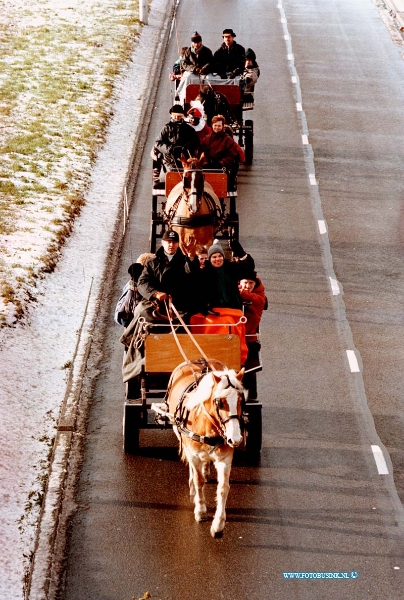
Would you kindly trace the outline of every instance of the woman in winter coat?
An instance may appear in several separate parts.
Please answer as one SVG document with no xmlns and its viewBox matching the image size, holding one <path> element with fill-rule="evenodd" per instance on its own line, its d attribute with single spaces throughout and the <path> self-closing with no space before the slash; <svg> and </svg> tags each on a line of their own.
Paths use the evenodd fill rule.
<svg viewBox="0 0 404 600">
<path fill-rule="evenodd" d="M 225 260 L 224 252 L 220 244 L 213 244 L 208 251 L 208 259 L 205 263 L 205 268 L 200 271 L 199 275 L 200 283 L 200 291 L 204 306 L 203 310 L 207 311 L 217 308 L 229 308 L 242 309 L 242 303 L 238 288 L 238 282 L 245 277 L 246 274 L 254 270 L 254 261 L 250 254 L 246 253 L 239 242 L 234 241 L 230 243 L 236 261 L 229 261 Z"/>
</svg>

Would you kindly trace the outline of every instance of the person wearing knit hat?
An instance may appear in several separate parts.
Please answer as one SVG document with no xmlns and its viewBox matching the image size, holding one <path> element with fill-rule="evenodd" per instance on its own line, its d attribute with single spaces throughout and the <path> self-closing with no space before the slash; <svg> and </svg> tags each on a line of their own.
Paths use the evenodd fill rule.
<svg viewBox="0 0 404 600">
<path fill-rule="evenodd" d="M 128 271 L 130 279 L 123 288 L 121 295 L 117 303 L 114 314 L 114 321 L 118 324 L 123 326 L 126 328 L 132 320 L 134 313 L 136 307 L 142 299 L 137 289 L 137 282 L 143 270 L 144 266 L 139 260 L 129 266 Z"/>
<path fill-rule="evenodd" d="M 219 244 L 214 244 L 209 247 L 208 252 L 208 260 L 210 260 L 213 254 L 221 254 L 224 260 L 224 256 L 225 256 L 222 246 L 218 243 Z"/>
<path fill-rule="evenodd" d="M 236 36 L 235 32 L 230 28 L 223 30 L 222 39 L 223 37 L 223 42 L 219 49 L 214 54 L 213 72 L 218 73 L 222 79 L 230 78 L 232 79 L 243 73 L 245 58 L 245 48 L 239 44 L 234 39 Z"/>
<path fill-rule="evenodd" d="M 225 260 L 225 253 L 222 247 L 219 243 L 214 243 L 208 250 L 208 259 L 205 264 L 205 268 L 199 271 L 200 283 L 200 288 L 202 296 L 201 301 L 205 311 L 223 307 L 241 309 L 242 305 L 238 289 L 238 282 L 247 273 L 254 269 L 254 261 L 251 255 L 247 254 L 238 241 L 234 240 L 229 243 L 234 255 L 237 255 L 238 261 L 236 262 Z"/>
<path fill-rule="evenodd" d="M 243 73 L 240 79 L 240 84 L 245 94 L 253 91 L 254 87 L 257 82 L 260 75 L 260 70 L 258 64 L 256 60 L 256 54 L 251 48 L 247 48 L 245 55 L 245 63 Z"/>
<path fill-rule="evenodd" d="M 185 99 L 186 87 L 193 77 L 194 79 L 193 83 L 198 83 L 200 78 L 205 76 L 211 72 L 211 68 L 213 61 L 213 54 L 210 49 L 203 45 L 202 41 L 202 37 L 196 30 L 191 37 L 191 46 L 186 49 L 181 60 L 181 65 L 182 75 L 181 80 L 177 88 L 177 94 L 180 102 L 184 103 Z"/>
<path fill-rule="evenodd" d="M 203 45 L 202 41 L 202 37 L 196 30 L 191 37 L 191 45 L 184 53 L 181 63 L 182 71 L 197 75 L 206 75 L 211 72 L 211 64 L 213 60 L 213 55 L 210 49 Z"/>
</svg>

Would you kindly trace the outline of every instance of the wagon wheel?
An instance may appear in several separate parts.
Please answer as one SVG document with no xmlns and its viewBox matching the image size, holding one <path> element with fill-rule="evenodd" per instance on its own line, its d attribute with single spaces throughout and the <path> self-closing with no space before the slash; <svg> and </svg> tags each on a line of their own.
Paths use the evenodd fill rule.
<svg viewBox="0 0 404 600">
<path fill-rule="evenodd" d="M 136 410 L 134 406 L 126 402 L 124 406 L 123 423 L 123 449 L 125 453 L 132 454 L 136 454 L 139 449 L 139 421 L 140 413 Z"/>
<path fill-rule="evenodd" d="M 247 454 L 251 457 L 258 457 L 261 451 L 262 443 L 262 407 L 261 403 L 256 405 L 248 405 L 248 413 L 247 436 L 245 448 Z"/>
<path fill-rule="evenodd" d="M 252 164 L 253 158 L 253 120 L 246 120 L 245 124 L 244 137 L 245 165 L 249 166 Z"/>
</svg>

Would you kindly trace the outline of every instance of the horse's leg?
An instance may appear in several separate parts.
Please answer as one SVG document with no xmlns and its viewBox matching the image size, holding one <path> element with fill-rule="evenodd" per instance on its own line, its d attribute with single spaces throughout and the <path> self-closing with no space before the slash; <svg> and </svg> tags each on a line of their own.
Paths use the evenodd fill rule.
<svg viewBox="0 0 404 600">
<path fill-rule="evenodd" d="M 186 452 L 190 470 L 189 475 L 190 495 L 193 500 L 195 506 L 194 510 L 195 520 L 199 522 L 206 519 L 207 510 L 204 491 L 205 478 L 203 474 L 204 462 L 197 456 L 187 449 L 187 452 Z"/>
<path fill-rule="evenodd" d="M 216 502 L 216 510 L 212 525 L 210 530 L 212 537 L 220 537 L 225 526 L 226 516 L 226 503 L 230 487 L 229 482 L 233 455 L 234 451 L 230 447 L 225 457 L 215 462 L 215 466 L 217 471 L 217 481 L 218 479 Z"/>
</svg>

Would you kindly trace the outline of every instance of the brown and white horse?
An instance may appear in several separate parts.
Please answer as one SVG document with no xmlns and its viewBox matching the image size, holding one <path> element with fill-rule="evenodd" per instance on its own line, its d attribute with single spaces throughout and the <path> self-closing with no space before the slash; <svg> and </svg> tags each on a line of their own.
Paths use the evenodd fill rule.
<svg viewBox="0 0 404 600">
<path fill-rule="evenodd" d="M 183 154 L 180 158 L 184 169 L 183 174 L 183 180 L 172 189 L 167 199 L 164 211 L 168 226 L 178 232 L 180 243 L 180 247 L 183 253 L 191 256 L 195 254 L 196 245 L 208 247 L 212 244 L 216 233 L 222 222 L 223 218 L 220 201 L 211 185 L 205 179 L 202 167 L 205 162 L 203 153 L 200 158 L 192 158 L 186 159 Z"/>
<path fill-rule="evenodd" d="M 168 388 L 168 400 L 169 411 L 174 417 L 173 429 L 180 442 L 180 456 L 189 463 L 189 480 L 190 496 L 195 506 L 194 513 L 196 522 L 206 520 L 207 510 L 204 492 L 204 486 L 210 463 L 214 463 L 217 473 L 217 487 L 216 510 L 210 531 L 213 537 L 221 536 L 226 520 L 226 503 L 230 487 L 229 482 L 234 449 L 243 441 L 242 428 L 243 408 L 247 393 L 242 384 L 243 369 L 237 374 L 234 370 L 230 370 L 218 361 L 200 361 L 182 363 L 172 373 Z"/>
</svg>

